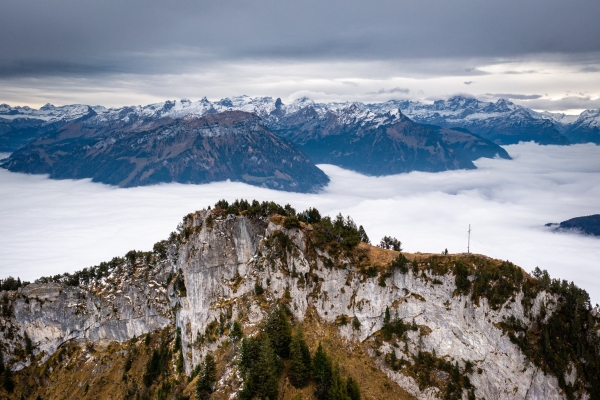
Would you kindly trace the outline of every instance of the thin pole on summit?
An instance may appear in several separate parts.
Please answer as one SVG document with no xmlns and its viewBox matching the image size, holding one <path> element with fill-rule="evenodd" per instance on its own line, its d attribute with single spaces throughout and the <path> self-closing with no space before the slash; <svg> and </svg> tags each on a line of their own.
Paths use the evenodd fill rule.
<svg viewBox="0 0 600 400">
<path fill-rule="evenodd" d="M 468 250 L 467 252 L 469 255 L 470 251 L 470 238 L 471 228 L 469 223 L 468 238 Z"/>
</svg>

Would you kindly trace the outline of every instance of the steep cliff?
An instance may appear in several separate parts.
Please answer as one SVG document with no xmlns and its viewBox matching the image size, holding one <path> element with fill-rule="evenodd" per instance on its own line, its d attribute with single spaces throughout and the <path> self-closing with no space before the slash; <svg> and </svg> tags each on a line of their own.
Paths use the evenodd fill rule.
<svg viewBox="0 0 600 400">
<path fill-rule="evenodd" d="M 63 398 L 92 398 L 112 384 L 115 398 L 125 398 L 162 392 L 187 397 L 200 377 L 189 383 L 207 354 L 216 354 L 218 375 L 212 398 L 235 398 L 246 385 L 240 366 L 240 345 L 232 331 L 238 321 L 246 338 L 258 335 L 276 303 L 285 306 L 293 326 L 302 327 L 312 353 L 320 340 L 340 366 L 342 374 L 356 377 L 365 398 L 452 398 L 531 399 L 599 398 L 599 311 L 590 307 L 586 292 L 564 282 L 550 279 L 545 272 L 537 270 L 533 278 L 511 263 L 470 254 L 444 256 L 395 252 L 360 243 L 357 227 L 350 218 L 321 218 L 313 209 L 302 213 L 270 203 L 220 202 L 215 208 L 189 214 L 167 240 L 156 244 L 152 252 L 130 252 L 124 257 L 75 273 L 46 279 L 3 294 L 0 340 L 6 366 L 15 372 L 14 397 L 25 391 L 56 399 L 59 395 L 50 385 L 52 379 L 69 394 Z M 286 377 L 279 384 L 280 398 L 313 398 L 313 385 L 303 391 L 293 388 Z M 155 352 L 158 361 L 163 353 L 176 360 L 155 381 L 147 379 Z M 122 375 L 124 384 L 111 383 L 114 376 Z M 150 332 L 143 345 L 136 338 Z M 108 348 L 103 354 L 90 345 Z M 47 373 L 50 364 L 56 373 Z M 287 360 L 282 371 L 289 371 Z"/>
</svg>

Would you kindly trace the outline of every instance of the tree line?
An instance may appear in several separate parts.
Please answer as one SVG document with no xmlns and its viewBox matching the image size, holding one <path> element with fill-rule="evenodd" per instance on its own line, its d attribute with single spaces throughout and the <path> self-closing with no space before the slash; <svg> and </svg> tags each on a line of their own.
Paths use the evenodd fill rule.
<svg viewBox="0 0 600 400">
<path fill-rule="evenodd" d="M 284 306 L 279 305 L 273 309 L 263 323 L 258 334 L 254 336 L 244 336 L 239 322 L 235 321 L 232 326 L 230 336 L 234 342 L 239 342 L 238 359 L 237 365 L 243 380 L 242 388 L 238 394 L 240 400 L 263 399 L 279 399 L 279 383 L 285 371 L 290 382 L 295 388 L 304 388 L 314 381 L 315 385 L 315 395 L 318 400 L 361 400 L 359 385 L 352 377 L 344 378 L 340 371 L 339 365 L 332 360 L 320 343 L 313 357 L 304 338 L 302 328 L 298 325 L 293 330 L 288 318 L 288 312 Z M 199 377 L 196 384 L 196 393 L 199 400 L 207 400 L 214 390 L 217 379 L 215 357 L 209 352 L 195 372 Z"/>
</svg>

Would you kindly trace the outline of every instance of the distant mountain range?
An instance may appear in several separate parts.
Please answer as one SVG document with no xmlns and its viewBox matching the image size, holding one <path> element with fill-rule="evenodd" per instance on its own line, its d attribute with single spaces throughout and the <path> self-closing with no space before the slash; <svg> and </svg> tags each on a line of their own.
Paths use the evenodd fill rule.
<svg viewBox="0 0 600 400">
<path fill-rule="evenodd" d="M 238 111 L 226 111 L 221 113 L 182 119 L 161 118 L 121 119 L 109 123 L 101 122 L 98 117 L 68 124 L 57 130 L 16 151 L 4 165 L 8 170 L 30 173 L 48 173 L 52 179 L 72 179 L 91 178 L 95 181 L 126 187 L 172 182 L 189 183 L 205 183 L 230 179 L 275 189 L 304 192 L 316 192 L 330 179 L 292 144 L 274 134 L 260 124 L 260 118 L 254 114 Z"/>
<path fill-rule="evenodd" d="M 589 235 L 598 236 L 600 237 L 600 214 L 591 215 L 573 218 L 559 223 L 549 223 L 545 226 L 552 228 L 554 230 L 562 232 L 576 232 Z"/>
<path fill-rule="evenodd" d="M 326 119 L 332 114 L 343 115 L 341 122 L 363 118 L 366 122 L 377 119 L 389 112 L 394 113 L 398 110 L 415 122 L 450 128 L 462 128 L 501 145 L 517 143 L 521 141 L 533 141 L 541 144 L 600 143 L 600 110 L 587 110 L 577 116 L 546 112 L 540 113 L 503 99 L 493 102 L 486 102 L 462 96 L 458 96 L 428 104 L 416 101 L 398 100 L 370 104 L 345 102 L 339 103 L 316 103 L 307 98 L 301 98 L 287 105 L 271 97 L 258 97 L 239 96 L 212 102 L 204 98 L 195 102 L 187 100 L 169 101 L 143 106 L 132 106 L 107 109 L 101 106 L 71 105 L 56 107 L 48 104 L 37 110 L 27 107 L 11 107 L 5 104 L 0 105 L 0 151 L 13 151 L 34 140 L 49 129 L 53 129 L 60 125 L 97 114 L 96 121 L 107 121 L 153 119 L 167 117 L 175 119 L 185 117 L 200 116 L 226 111 L 236 110 L 256 113 L 268 127 L 277 129 L 282 119 L 288 121 L 302 117 Z"/>
<path fill-rule="evenodd" d="M 286 105 L 274 98 L 238 96 L 213 102 L 205 98 L 195 102 L 184 100 L 109 109 L 100 106 L 72 105 L 56 107 L 49 104 L 38 109 L 0 105 L 0 151 L 14 152 L 2 166 L 12 171 L 34 173 L 47 173 L 54 178 L 91 178 L 97 181 L 122 186 L 133 186 L 165 182 L 200 183 L 230 179 L 283 190 L 315 191 L 328 181 L 312 163 L 329 163 L 370 175 L 385 175 L 413 171 L 438 171 L 476 168 L 472 161 L 482 157 L 511 159 L 500 145 L 531 141 L 543 144 L 600 143 L 600 115 L 598 111 L 586 111 L 576 118 L 559 114 L 539 113 L 505 100 L 490 103 L 464 97 L 456 97 L 431 104 L 393 100 L 382 103 L 316 103 L 305 97 Z M 216 136 L 211 131 L 223 132 Z"/>
</svg>

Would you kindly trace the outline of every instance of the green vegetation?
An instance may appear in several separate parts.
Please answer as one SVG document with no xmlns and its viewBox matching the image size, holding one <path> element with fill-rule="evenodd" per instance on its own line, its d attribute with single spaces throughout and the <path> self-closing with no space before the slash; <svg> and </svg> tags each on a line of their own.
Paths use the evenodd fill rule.
<svg viewBox="0 0 600 400">
<path fill-rule="evenodd" d="M 436 383 L 440 384 L 442 382 L 436 382 L 433 373 L 434 370 L 445 372 L 450 376 L 446 383 L 445 394 L 445 399 L 452 400 L 458 400 L 462 399 L 463 388 L 467 390 L 469 398 L 474 398 L 474 389 L 471 384 L 470 380 L 466 371 L 461 371 L 457 363 L 453 364 L 441 358 L 436 357 L 435 352 L 432 353 L 419 351 L 418 355 L 414 360 L 413 370 L 416 375 L 420 390 L 422 390 Z"/>
<path fill-rule="evenodd" d="M 574 399 L 577 391 L 584 389 L 590 393 L 592 399 L 600 399 L 600 338 L 598 334 L 598 321 L 591 314 L 591 306 L 589 296 L 586 291 L 564 280 L 550 279 L 547 272 L 536 268 L 533 274 L 535 281 L 529 283 L 528 293 L 533 293 L 545 290 L 557 297 L 556 306 L 548 318 L 546 307 L 542 307 L 539 313 L 533 317 L 533 323 L 528 325 L 516 318 L 508 318 L 500 325 L 508 333 L 511 341 L 519 346 L 525 355 L 546 373 L 551 373 L 558 378 L 559 384 L 569 399 Z M 574 386 L 565 380 L 571 364 L 575 367 L 578 379 Z M 531 301 L 527 297 L 524 301 Z"/>
<path fill-rule="evenodd" d="M 301 328 L 297 328 L 290 344 L 290 363 L 289 378 L 292 385 L 297 388 L 302 388 L 308 385 L 311 375 L 311 358 L 310 351 L 304 339 Z"/>
<path fill-rule="evenodd" d="M 312 370 L 312 377 L 316 384 L 315 397 L 319 400 L 351 400 L 360 399 L 361 397 L 357 382 L 351 376 L 345 381 L 341 375 L 339 365 L 333 362 L 327 354 L 320 343 L 313 359 Z"/>
<path fill-rule="evenodd" d="M 143 378 L 144 385 L 148 387 L 151 386 L 158 377 L 164 375 L 168 374 L 169 364 L 172 354 L 169 345 L 170 339 L 168 330 L 164 330 L 161 336 L 161 341 L 159 347 L 154 349 L 151 357 L 146 364 L 146 368 Z"/>
<path fill-rule="evenodd" d="M 418 329 L 413 319 L 413 324 L 408 324 L 399 319 L 397 313 L 393 319 L 391 317 L 390 312 L 387 306 L 384 315 L 383 326 L 381 332 L 383 336 L 386 340 L 391 340 L 395 334 L 398 339 L 405 340 L 405 334 L 410 330 L 416 330 Z"/>
<path fill-rule="evenodd" d="M 364 243 L 370 244 L 371 243 L 369 238 L 363 226 L 361 225 L 360 224 L 358 231 L 360 237 L 360 241 Z"/>
<path fill-rule="evenodd" d="M 285 218 L 284 223 L 284 228 L 289 229 L 298 228 L 302 225 L 300 225 L 300 220 L 294 215 L 293 215 Z"/>
<path fill-rule="evenodd" d="M 382 243 L 384 248 L 386 249 L 390 249 L 396 251 L 402 251 L 401 246 L 402 243 L 397 239 L 394 237 L 385 236 L 381 239 L 381 243 Z"/>
<path fill-rule="evenodd" d="M 408 269 L 409 261 L 401 252 L 396 259 L 392 261 L 391 266 L 392 269 L 398 269 L 401 273 L 405 274 L 408 273 Z"/>
<path fill-rule="evenodd" d="M 17 290 L 21 287 L 25 286 L 29 284 L 29 282 L 25 281 L 26 282 L 21 282 L 20 278 L 15 279 L 14 277 L 10 276 L 5 279 L 0 279 L 0 291 L 12 291 Z"/>
<path fill-rule="evenodd" d="M 289 358 L 290 346 L 292 335 L 292 330 L 287 317 L 286 312 L 283 306 L 280 305 L 275 307 L 273 311 L 269 315 L 266 320 L 263 327 L 264 331 L 269 338 L 274 351 L 280 358 Z"/>
<path fill-rule="evenodd" d="M 338 366 L 334 365 L 320 344 L 313 360 L 300 327 L 296 327 L 293 336 L 286 309 L 280 305 L 274 308 L 264 322 L 259 335 L 252 337 L 244 337 L 240 345 L 238 363 L 240 373 L 244 380 L 243 386 L 238 398 L 243 400 L 248 399 L 274 399 L 278 398 L 279 381 L 283 372 L 287 371 L 289 379 L 293 386 L 299 388 L 306 387 L 312 378 L 317 385 L 316 397 L 320 400 L 337 400 L 360 399 L 360 391 L 355 380 L 345 380 L 341 377 Z M 354 397 L 349 396 L 350 391 Z"/>
<path fill-rule="evenodd" d="M 14 383 L 12 373 L 9 367 L 5 367 L 2 353 L 0 351 L 0 379 L 2 383 L 2 387 L 9 393 L 12 393 L 14 389 Z"/>
<path fill-rule="evenodd" d="M 187 289 L 185 285 L 185 280 L 183 274 L 183 273 L 180 268 L 177 274 L 174 281 L 173 286 L 174 289 L 177 293 L 179 297 L 186 297 L 187 295 Z"/>
<path fill-rule="evenodd" d="M 283 216 L 296 216 L 295 210 L 288 204 L 283 207 L 274 202 L 263 202 L 261 203 L 254 199 L 251 203 L 246 200 L 236 200 L 231 204 L 227 201 L 223 199 L 218 201 L 213 208 L 213 213 L 229 215 L 229 214 L 238 215 L 245 215 L 251 217 L 268 217 L 275 214 Z"/>
<path fill-rule="evenodd" d="M 498 262 L 487 258 L 473 256 L 468 259 L 454 261 L 446 257 L 433 256 L 425 260 L 426 269 L 435 275 L 455 274 L 456 294 L 470 296 L 471 300 L 478 304 L 481 298 L 486 298 L 491 309 L 497 310 L 514 302 L 519 292 L 524 293 L 521 302 L 529 322 L 512 317 L 506 319 L 499 325 L 509 336 L 511 341 L 519 346 L 522 351 L 533 363 L 544 371 L 557 377 L 560 387 L 565 393 L 568 399 L 572 399 L 584 390 L 590 393 L 592 399 L 600 399 L 600 338 L 598 332 L 598 320 L 590 314 L 592 309 L 588 293 L 566 280 L 551 279 L 547 271 L 536 268 L 531 277 L 527 276 L 522 269 L 507 261 Z M 548 304 L 541 304 L 537 313 L 532 315 L 534 300 L 543 290 L 555 298 Z M 565 376 L 569 374 L 572 365 L 576 370 L 577 380 L 574 385 L 566 381 Z"/>
<path fill-rule="evenodd" d="M 514 298 L 526 282 L 525 276 L 521 268 L 507 261 L 498 262 L 487 258 L 472 256 L 467 264 L 467 260 L 454 260 L 449 257 L 437 256 L 432 256 L 425 260 L 426 269 L 434 275 L 442 276 L 452 272 L 455 276 L 456 294 L 469 295 L 474 302 L 478 305 L 481 298 L 486 298 L 490 307 L 494 310 L 500 309 L 509 299 Z"/>
<path fill-rule="evenodd" d="M 199 377 L 196 384 L 196 393 L 198 400 L 209 400 L 214 390 L 214 386 L 217 380 L 217 374 L 216 363 L 214 357 L 212 353 L 208 353 L 205 357 L 203 362 L 201 365 L 198 373 Z"/>
<path fill-rule="evenodd" d="M 330 217 L 323 217 L 320 222 L 313 224 L 314 231 L 313 240 L 313 245 L 318 248 L 323 248 L 328 246 L 333 250 L 349 250 L 358 245 L 362 241 L 357 227 L 353 220 L 349 216 L 345 218 L 339 213 L 333 221 Z"/>
</svg>

